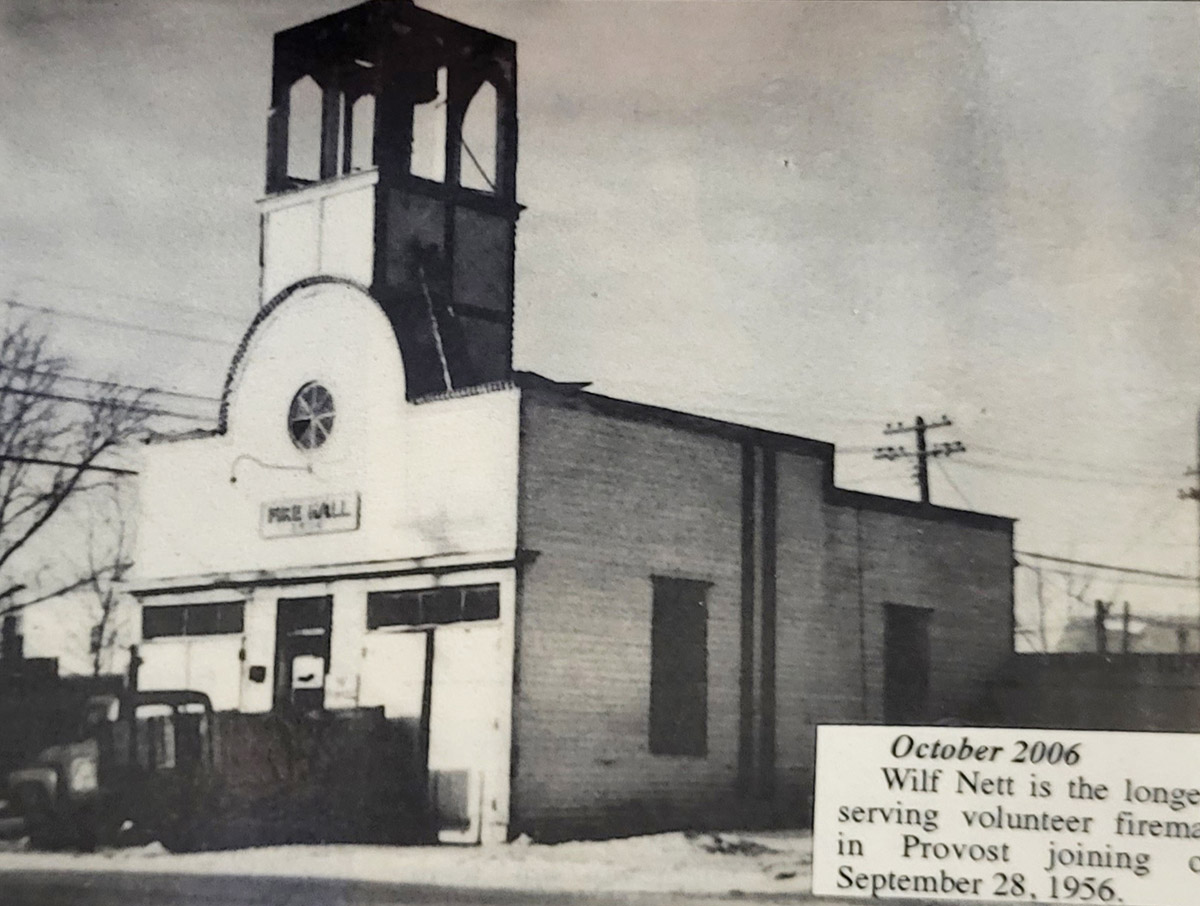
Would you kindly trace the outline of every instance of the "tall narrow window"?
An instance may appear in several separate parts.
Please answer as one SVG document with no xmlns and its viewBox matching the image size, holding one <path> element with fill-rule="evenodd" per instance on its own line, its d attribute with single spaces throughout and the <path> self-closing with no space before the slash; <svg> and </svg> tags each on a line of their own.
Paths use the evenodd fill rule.
<svg viewBox="0 0 1200 906">
<path fill-rule="evenodd" d="M 287 176 L 296 184 L 315 183 L 320 177 L 322 96 L 322 90 L 311 76 L 306 76 L 291 87 L 290 95 L 289 131 L 287 145 Z"/>
<path fill-rule="evenodd" d="M 709 582 L 661 577 L 653 577 L 649 735 L 649 747 L 652 754 L 699 756 L 706 755 L 707 727 L 707 601 Z"/>
<path fill-rule="evenodd" d="M 884 721 L 889 724 L 919 724 L 929 719 L 931 656 L 930 632 L 931 611 L 925 608 L 887 603 L 884 607 Z"/>
<path fill-rule="evenodd" d="M 413 111 L 411 173 L 416 176 L 442 183 L 446 177 L 445 156 L 448 85 L 447 67 L 442 67 L 438 70 L 436 82 L 437 95 L 427 103 L 415 105 Z"/>
<path fill-rule="evenodd" d="M 343 169 L 347 172 L 355 172 L 371 168 L 374 164 L 373 155 L 374 124 L 375 114 L 375 100 L 373 95 L 367 93 L 357 98 L 350 107 L 349 126 L 343 149 Z"/>
</svg>

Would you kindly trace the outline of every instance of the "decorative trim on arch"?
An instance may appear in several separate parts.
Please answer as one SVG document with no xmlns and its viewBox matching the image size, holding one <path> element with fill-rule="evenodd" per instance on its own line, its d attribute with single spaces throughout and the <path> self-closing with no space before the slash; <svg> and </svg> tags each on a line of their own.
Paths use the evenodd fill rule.
<svg viewBox="0 0 1200 906">
<path fill-rule="evenodd" d="M 237 347 L 226 375 L 220 401 L 216 434 L 223 436 L 227 431 L 229 400 L 235 378 L 239 370 L 253 336 L 261 324 L 292 295 L 301 290 L 315 285 L 342 285 L 358 290 L 378 304 L 366 286 L 347 278 L 325 275 L 318 275 L 302 279 L 280 291 L 265 305 L 259 309 Z"/>
<path fill-rule="evenodd" d="M 512 381 L 494 381 L 486 383 L 471 385 L 427 394 L 412 399 L 411 404 L 417 405 L 451 399 L 455 399 L 499 391 L 508 390 L 518 386 Z"/>
</svg>

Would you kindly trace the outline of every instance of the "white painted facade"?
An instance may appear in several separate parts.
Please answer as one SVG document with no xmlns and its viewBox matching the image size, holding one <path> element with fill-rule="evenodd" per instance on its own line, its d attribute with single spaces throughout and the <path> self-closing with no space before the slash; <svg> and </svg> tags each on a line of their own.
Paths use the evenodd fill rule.
<svg viewBox="0 0 1200 906">
<path fill-rule="evenodd" d="M 379 177 L 378 171 L 374 169 L 285 194 L 268 197 L 259 202 L 263 248 L 262 255 L 261 296 L 264 304 L 289 286 L 313 274 L 323 274 L 345 278 L 362 285 L 371 284 L 375 248 L 374 235 L 375 188 Z"/>
<path fill-rule="evenodd" d="M 469 780 L 470 828 L 443 832 L 444 839 L 504 839 L 508 825 L 517 530 L 518 390 L 504 389 L 415 403 L 406 402 L 403 364 L 392 325 L 368 293 L 347 283 L 326 282 L 300 286 L 270 307 L 252 332 L 230 380 L 224 433 L 151 444 L 143 471 L 136 589 L 146 610 L 160 606 L 244 602 L 242 632 L 153 637 L 142 642 L 141 688 L 195 688 L 208 693 L 217 708 L 261 713 L 274 707 L 278 600 L 331 596 L 329 655 L 323 682 L 325 707 L 382 706 L 390 718 L 421 717 L 426 632 L 433 631 L 435 651 L 430 709 L 429 767 L 434 779 L 443 772 L 465 772 Z M 366 628 L 369 593 L 481 585 L 499 586 L 499 618 L 445 625 Z M 266 512 L 273 505 L 318 498 L 357 502 L 357 519 L 310 535 L 269 530 Z M 299 449 L 288 432 L 288 411 L 294 394 L 312 380 L 331 392 L 336 412 L 328 441 L 314 450 Z M 266 242 L 296 250 L 292 226 L 265 220 Z M 289 278 L 313 263 L 286 263 Z"/>
</svg>

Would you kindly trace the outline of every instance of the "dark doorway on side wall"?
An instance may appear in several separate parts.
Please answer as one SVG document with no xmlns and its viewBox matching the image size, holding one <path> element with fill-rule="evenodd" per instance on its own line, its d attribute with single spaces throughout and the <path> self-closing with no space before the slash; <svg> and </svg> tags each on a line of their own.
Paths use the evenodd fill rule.
<svg viewBox="0 0 1200 906">
<path fill-rule="evenodd" d="M 274 703 L 277 710 L 294 710 L 302 713 L 323 709 L 325 701 L 325 680 L 329 665 L 332 598 L 327 596 L 278 600 L 276 635 L 276 677 Z"/>
<path fill-rule="evenodd" d="M 930 633 L 931 611 L 925 608 L 885 603 L 884 652 L 884 721 L 889 724 L 918 724 L 928 721 L 931 659 Z"/>
</svg>

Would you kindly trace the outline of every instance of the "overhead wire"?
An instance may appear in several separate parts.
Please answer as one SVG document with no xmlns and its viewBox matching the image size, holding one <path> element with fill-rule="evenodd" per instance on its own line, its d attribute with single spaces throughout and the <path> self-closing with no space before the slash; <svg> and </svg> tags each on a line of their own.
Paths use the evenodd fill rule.
<svg viewBox="0 0 1200 906">
<path fill-rule="evenodd" d="M 1152 570 L 1094 561 L 1088 561 L 1037 552 L 1018 550 L 1014 549 L 1013 554 L 1018 557 L 1026 557 L 1038 560 L 1061 564 L 1135 575 L 1178 580 L 1184 580 L 1196 583 L 1200 578 L 1194 575 L 1189 575 Z"/>
<path fill-rule="evenodd" d="M 981 452 L 987 455 L 1020 462 L 1030 461 L 1056 463 L 1064 465 L 1077 466 L 1090 471 L 1113 472 L 1123 475 L 1132 474 L 1151 479 L 1169 480 L 1175 478 L 1176 473 L 1172 471 L 1152 471 L 1135 467 L 1127 464 L 1102 464 L 1085 460 L 1057 457 L 1038 452 L 1033 456 L 1024 455 L 989 446 L 972 443 L 971 453 Z"/>
<path fill-rule="evenodd" d="M 1062 567 L 1044 565 L 1038 568 L 1048 577 L 1063 580 L 1058 586 L 1068 597 L 1086 606 L 1091 606 L 1089 591 L 1090 585 L 1080 589 L 1070 583 L 1070 579 L 1092 579 L 1096 574 L 1075 571 Z M 1194 588 L 1185 583 L 1136 577 L 1126 581 L 1126 584 L 1141 589 L 1160 589 L 1164 592 L 1175 591 L 1191 596 Z"/>
<path fill-rule="evenodd" d="M 1082 475 L 1043 471 L 996 463 L 983 463 L 967 458 L 958 461 L 962 466 L 989 471 L 1000 472 L 1051 481 L 1063 481 L 1084 484 L 1101 484 L 1128 487 L 1147 487 L 1163 488 L 1174 487 L 1175 483 L 1167 481 L 1141 481 L 1125 480 L 1106 476 L 1086 477 Z"/>
<path fill-rule="evenodd" d="M 966 506 L 970 509 L 976 509 L 973 505 L 950 475 L 948 470 L 943 462 L 935 457 L 934 462 L 947 482 Z"/>
<path fill-rule="evenodd" d="M 1140 588 L 1153 588 L 1176 591 L 1194 597 L 1195 579 L 1190 582 L 1182 580 L 1171 580 L 1134 577 L 1121 579 L 1124 585 Z M 1096 584 L 1096 574 L 1071 570 L 1066 568 L 1046 565 L 1041 568 L 1048 574 L 1054 574 L 1069 578 L 1088 580 L 1082 588 L 1071 594 L 1078 594 L 1080 601 L 1089 596 L 1091 588 Z M 1111 577 L 1104 581 L 1117 582 L 1117 577 Z"/>
<path fill-rule="evenodd" d="M 247 319 L 228 313 L 190 304 L 173 297 L 164 297 L 147 294 L 131 293 L 127 291 L 115 290 L 95 284 L 89 285 L 15 271 L 9 271 L 16 282 L 30 282 L 88 293 L 90 298 L 104 298 L 149 303 L 159 307 L 164 306 L 229 321 L 233 323 L 245 323 Z"/>
<path fill-rule="evenodd" d="M 148 334 L 222 346 L 234 346 L 235 340 L 225 340 L 207 336 L 160 328 L 151 327 L 147 325 L 78 312 L 73 312 L 46 306 L 40 306 L 9 299 L 4 304 L 43 313 L 51 316 L 79 320 L 119 329 L 138 331 Z"/>
<path fill-rule="evenodd" d="M 729 400 L 745 400 L 752 404 L 772 404 L 767 406 L 743 405 L 703 406 L 709 411 L 768 416 L 776 418 L 794 418 L 798 412 L 794 406 L 779 398 L 778 394 L 773 396 L 722 386 L 720 392 L 722 398 Z M 806 403 L 805 416 L 824 417 L 842 424 L 876 426 L 891 417 L 887 415 L 872 415 L 856 416 L 846 415 L 844 410 L 820 410 Z M 629 388 L 662 392 L 663 384 L 623 378 L 604 381 L 607 386 L 597 386 L 590 389 L 605 396 L 615 391 L 625 391 Z M 664 404 L 650 403 L 650 405 L 663 405 L 670 409 L 678 404 Z"/>
<path fill-rule="evenodd" d="M 0 386 L 0 393 L 12 393 L 18 395 L 55 401 L 90 405 L 96 403 L 96 399 L 8 386 Z M 145 406 L 137 403 L 133 403 L 128 406 L 131 411 L 153 416 L 173 417 L 207 423 L 213 421 L 211 417 L 164 409 L 154 406 Z"/>
<path fill-rule="evenodd" d="M 73 462 L 45 458 L 17 456 L 0 454 L 0 462 L 11 462 L 22 464 L 38 465 L 77 469 L 84 471 L 97 471 L 121 475 L 135 475 L 140 474 L 135 470 L 102 465 Z"/>
<path fill-rule="evenodd" d="M 1119 555 L 1123 556 L 1144 544 L 1148 537 L 1161 526 L 1168 516 L 1177 511 L 1176 509 L 1177 501 L 1172 500 L 1160 508 L 1158 514 L 1153 520 L 1146 524 L 1142 531 L 1136 535 L 1123 546 Z M 1118 594 L 1125 579 L 1121 578 L 1110 592 L 1113 596 Z"/>
<path fill-rule="evenodd" d="M 128 390 L 175 397 L 192 400 L 216 403 L 220 402 L 220 398 L 174 390 L 138 385 L 117 381 L 104 380 L 37 369 L 21 368 L 5 368 L 0 365 L 0 374 L 9 373 L 17 373 L 35 376 L 52 377 L 71 382 L 77 382 L 99 387 Z"/>
<path fill-rule="evenodd" d="M 1110 466 L 1085 466 L 1089 471 L 1107 471 L 1113 473 L 1112 477 L 1104 474 L 1086 478 L 1083 474 L 1041 470 L 1003 463 L 978 461 L 969 457 L 955 460 L 959 464 L 982 470 L 1001 472 L 1049 480 L 1060 480 L 1078 483 L 1115 485 L 1133 487 L 1175 488 L 1178 482 L 1171 479 L 1166 472 L 1153 474 L 1124 468 L 1118 465 Z M 1038 461 L 1006 454 L 991 453 L 989 448 L 972 444 L 968 452 L 972 455 L 982 451 L 985 457 L 992 455 L 1025 463 Z M 860 454 L 877 451 L 877 446 L 837 446 L 837 453 Z M 1119 476 L 1132 474 L 1142 475 L 1145 480 L 1130 480 Z"/>
</svg>

